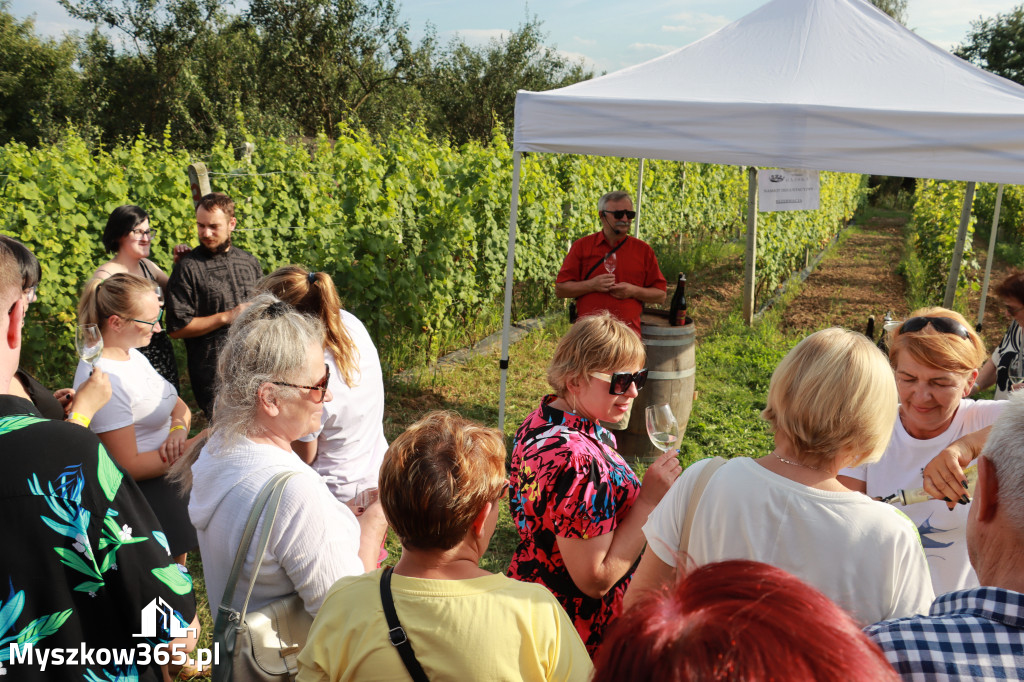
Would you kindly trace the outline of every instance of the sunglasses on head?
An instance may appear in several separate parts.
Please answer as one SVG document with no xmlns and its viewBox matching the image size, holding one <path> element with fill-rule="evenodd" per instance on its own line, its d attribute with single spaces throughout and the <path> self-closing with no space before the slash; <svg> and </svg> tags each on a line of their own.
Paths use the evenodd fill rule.
<svg viewBox="0 0 1024 682">
<path fill-rule="evenodd" d="M 636 215 L 636 212 L 632 210 L 617 210 L 613 211 L 603 210 L 602 214 L 608 215 L 612 215 L 616 220 L 620 220 L 624 217 L 630 220 L 634 219 Z"/>
<path fill-rule="evenodd" d="M 968 330 L 961 324 L 952 318 L 944 317 L 937 317 L 923 316 L 910 318 L 903 323 L 899 329 L 899 333 L 911 333 L 920 331 L 930 324 L 938 332 L 956 335 L 965 340 L 969 340 L 970 334 Z"/>
<path fill-rule="evenodd" d="M 646 382 L 648 371 L 646 368 L 633 373 L 627 372 L 617 372 L 610 375 L 605 373 L 597 372 L 591 372 L 590 376 L 610 383 L 609 392 L 612 395 L 624 395 L 629 389 L 630 384 L 635 384 L 638 391 L 642 389 Z"/>
</svg>

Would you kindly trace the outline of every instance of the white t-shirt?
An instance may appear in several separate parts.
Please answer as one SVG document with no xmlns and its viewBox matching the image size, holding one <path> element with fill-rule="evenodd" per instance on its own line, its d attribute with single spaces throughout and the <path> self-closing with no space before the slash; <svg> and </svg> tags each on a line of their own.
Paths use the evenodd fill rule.
<svg viewBox="0 0 1024 682">
<path fill-rule="evenodd" d="M 324 478 L 333 494 L 344 503 L 352 500 L 360 490 L 377 487 L 380 466 L 388 446 L 383 430 L 384 392 L 382 373 L 378 353 L 365 327 L 355 316 L 342 309 L 341 319 L 358 353 L 358 369 L 354 377 L 354 386 L 347 386 L 331 353 L 325 350 L 325 361 L 330 369 L 329 387 L 334 399 L 324 404 L 321 429 L 301 439 L 306 442 L 317 439 L 317 456 L 312 465 Z"/>
<path fill-rule="evenodd" d="M 711 477 L 695 511 L 688 553 L 698 565 L 733 559 L 755 560 L 779 567 L 810 583 L 849 612 L 862 624 L 928 612 L 934 597 L 924 554 L 913 524 L 896 509 L 858 493 L 825 491 L 808 487 L 767 470 L 752 459 L 738 458 L 728 461 Z M 652 512 L 644 528 L 650 551 L 671 567 L 675 564 L 686 506 L 699 473 L 709 459 L 690 465 Z"/>
<path fill-rule="evenodd" d="M 899 417 L 896 421 L 891 439 L 880 460 L 876 463 L 840 470 L 841 475 L 866 482 L 866 494 L 871 497 L 885 497 L 900 490 L 920 488 L 923 484 L 922 469 L 937 455 L 953 441 L 993 423 L 1006 405 L 1005 401 L 978 401 L 963 398 L 952 422 L 945 432 L 931 439 L 919 440 L 908 434 Z M 936 595 L 979 586 L 979 581 L 969 562 L 966 546 L 966 527 L 969 505 L 957 505 L 951 512 L 943 501 L 933 500 L 899 508 L 917 525 L 927 556 Z"/>
<path fill-rule="evenodd" d="M 102 433 L 133 425 L 138 452 L 156 450 L 167 439 L 171 420 L 171 413 L 176 404 L 178 396 L 173 386 L 154 369 L 147 358 L 134 348 L 129 350 L 129 359 L 124 361 L 100 358 L 96 365 L 109 375 L 111 386 L 111 399 L 95 413 L 89 428 L 96 433 Z M 92 368 L 86 363 L 80 360 L 73 380 L 76 391 L 88 378 Z"/>
</svg>

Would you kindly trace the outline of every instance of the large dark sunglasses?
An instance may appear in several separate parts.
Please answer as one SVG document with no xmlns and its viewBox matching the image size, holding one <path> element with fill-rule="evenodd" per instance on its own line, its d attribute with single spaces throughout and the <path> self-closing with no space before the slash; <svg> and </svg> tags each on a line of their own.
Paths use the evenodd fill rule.
<svg viewBox="0 0 1024 682">
<path fill-rule="evenodd" d="M 930 324 L 938 332 L 956 335 L 965 340 L 970 340 L 970 333 L 964 326 L 952 318 L 944 317 L 932 317 L 914 317 L 907 320 L 903 323 L 899 329 L 899 333 L 911 333 L 920 331 Z"/>
<path fill-rule="evenodd" d="M 607 215 L 612 215 L 616 220 L 620 220 L 624 217 L 630 220 L 634 219 L 636 215 L 636 212 L 632 210 L 618 210 L 612 211 L 604 210 L 600 213 Z"/>
<path fill-rule="evenodd" d="M 311 386 L 305 385 L 298 385 L 285 382 L 275 381 L 269 383 L 277 385 L 303 389 L 320 392 L 319 398 L 314 402 L 321 403 L 325 400 L 326 393 L 328 386 L 330 375 L 329 367 L 325 362 L 325 375 L 322 380 L 316 384 Z"/>
<path fill-rule="evenodd" d="M 613 395 L 624 395 L 629 389 L 630 384 L 635 384 L 638 391 L 642 389 L 646 382 L 648 371 L 646 368 L 633 373 L 627 372 L 617 372 L 611 375 L 599 372 L 591 372 L 590 376 L 610 382 L 609 393 Z"/>
</svg>

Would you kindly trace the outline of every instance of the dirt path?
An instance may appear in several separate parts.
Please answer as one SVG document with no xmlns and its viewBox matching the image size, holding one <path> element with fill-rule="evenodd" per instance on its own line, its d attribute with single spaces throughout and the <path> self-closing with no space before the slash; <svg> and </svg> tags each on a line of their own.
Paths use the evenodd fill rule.
<svg viewBox="0 0 1024 682">
<path fill-rule="evenodd" d="M 896 272 L 902 249 L 904 219 L 874 218 L 825 258 L 805 282 L 796 298 L 791 301 L 783 314 L 784 323 L 792 327 L 811 331 L 833 325 L 864 332 L 869 315 L 876 315 L 876 338 L 884 313 L 891 310 L 897 319 L 905 318 L 909 312 L 903 278 Z M 982 335 L 988 348 L 999 342 L 1009 322 L 999 300 L 992 293 L 992 289 L 1013 270 L 1007 263 L 996 258 L 993 267 Z M 978 290 L 969 293 L 969 321 L 975 324 L 980 300 L 980 283 L 987 253 L 987 244 L 977 239 L 974 246 L 980 267 L 975 275 L 978 279 Z"/>
</svg>

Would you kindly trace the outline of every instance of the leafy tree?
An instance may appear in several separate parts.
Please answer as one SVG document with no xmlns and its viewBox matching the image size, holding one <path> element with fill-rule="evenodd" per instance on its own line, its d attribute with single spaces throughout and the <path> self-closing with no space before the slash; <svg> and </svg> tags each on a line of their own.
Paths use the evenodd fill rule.
<svg viewBox="0 0 1024 682">
<path fill-rule="evenodd" d="M 973 21 L 965 42 L 954 49 L 954 54 L 980 67 L 1016 82 L 1024 84 L 1024 5 L 1019 5 L 1006 14 L 999 13 L 993 18 L 980 18 Z"/>
<path fill-rule="evenodd" d="M 9 11 L 9 2 L 2 0 L 0 4 L 0 144 L 13 140 L 35 144 L 41 137 L 51 138 L 66 118 L 73 115 L 79 89 L 79 77 L 73 68 L 77 47 L 73 38 L 59 41 L 42 40 L 35 34 L 33 21 L 28 19 L 19 23 Z"/>
<path fill-rule="evenodd" d="M 901 24 L 905 25 L 907 18 L 907 0 L 870 0 L 872 4 Z"/>
<path fill-rule="evenodd" d="M 571 61 L 543 42 L 547 35 L 541 31 L 541 21 L 535 17 L 522 24 L 505 38 L 492 38 L 486 46 L 472 48 L 460 38 L 455 38 L 435 63 L 431 78 L 421 86 L 432 110 L 431 130 L 436 134 L 449 136 L 457 145 L 472 139 L 487 141 L 498 124 L 508 130 L 512 129 L 516 92 L 520 89 L 539 91 L 566 86 L 594 76 L 581 62 Z"/>
</svg>

